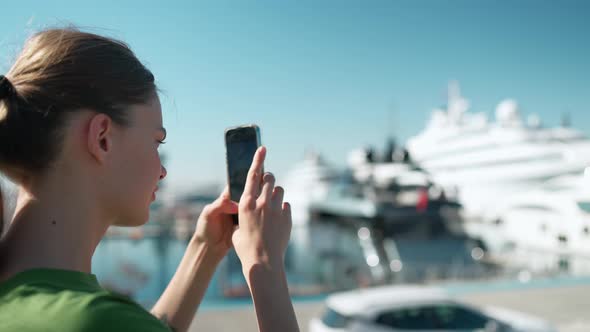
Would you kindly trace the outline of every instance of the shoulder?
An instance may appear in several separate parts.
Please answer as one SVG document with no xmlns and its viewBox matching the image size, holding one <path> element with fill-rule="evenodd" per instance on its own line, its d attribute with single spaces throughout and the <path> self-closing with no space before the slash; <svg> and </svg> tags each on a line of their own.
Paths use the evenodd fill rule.
<svg viewBox="0 0 590 332">
<path fill-rule="evenodd" d="M 114 332 L 123 331 L 169 332 L 171 331 L 166 324 L 165 324 L 137 303 L 126 297 L 114 294 L 109 292 L 106 292 L 98 296 L 93 297 L 85 306 L 84 312 L 80 321 L 80 331 L 88 332 L 101 331 L 110 331 Z"/>
<path fill-rule="evenodd" d="M 101 332 L 105 331 L 114 332 L 124 331 L 171 332 L 165 323 L 161 321 L 137 303 L 127 297 L 101 289 L 92 290 L 56 287 L 52 284 L 48 284 L 0 285 L 0 330 L 29 331 L 56 331 Z"/>
</svg>

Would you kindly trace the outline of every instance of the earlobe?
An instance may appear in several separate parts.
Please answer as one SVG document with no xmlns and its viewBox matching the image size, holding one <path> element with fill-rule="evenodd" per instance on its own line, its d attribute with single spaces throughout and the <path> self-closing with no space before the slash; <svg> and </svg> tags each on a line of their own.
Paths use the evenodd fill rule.
<svg viewBox="0 0 590 332">
<path fill-rule="evenodd" d="M 112 145 L 112 121 L 109 116 L 99 113 L 91 117 L 89 123 L 87 133 L 87 142 L 88 150 L 92 157 L 101 163 L 105 161 L 109 152 L 111 151 Z"/>
</svg>

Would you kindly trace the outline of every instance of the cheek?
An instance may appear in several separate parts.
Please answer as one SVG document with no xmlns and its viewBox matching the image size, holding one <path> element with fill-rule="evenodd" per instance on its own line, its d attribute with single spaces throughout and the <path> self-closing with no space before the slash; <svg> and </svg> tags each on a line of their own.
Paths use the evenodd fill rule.
<svg viewBox="0 0 590 332">
<path fill-rule="evenodd" d="M 142 163 L 142 177 L 144 178 L 142 182 L 149 186 L 151 190 L 154 189 L 158 182 L 160 177 L 161 171 L 161 160 L 157 150 L 153 149 L 147 153 L 143 162 Z"/>
<path fill-rule="evenodd" d="M 139 195 L 141 197 L 145 196 L 143 193 L 151 195 L 151 191 L 155 188 L 156 184 L 159 179 L 160 159 L 157 151 L 154 151 L 154 147 L 147 147 L 138 152 L 128 158 L 134 160 L 129 160 L 129 164 L 134 166 L 127 173 L 128 178 L 123 180 L 129 185 L 129 189 L 135 191 L 135 195 Z"/>
</svg>

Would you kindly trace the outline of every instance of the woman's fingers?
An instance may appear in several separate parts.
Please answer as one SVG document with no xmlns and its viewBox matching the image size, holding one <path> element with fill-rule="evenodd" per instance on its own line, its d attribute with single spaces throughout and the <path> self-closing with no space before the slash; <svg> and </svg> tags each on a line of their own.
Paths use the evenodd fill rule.
<svg viewBox="0 0 590 332">
<path fill-rule="evenodd" d="M 232 201 L 228 199 L 229 200 L 223 200 L 223 201 L 219 207 L 219 211 L 224 214 L 234 214 L 238 213 L 239 207 L 238 203 Z"/>
<path fill-rule="evenodd" d="M 221 195 L 219 196 L 225 199 L 231 199 L 230 191 L 229 189 L 229 185 L 226 185 Z"/>
<path fill-rule="evenodd" d="M 264 174 L 263 179 L 262 189 L 258 202 L 263 205 L 267 205 L 271 204 L 272 200 L 273 190 L 274 192 L 275 179 L 274 175 L 271 173 L 268 173 Z"/>
<path fill-rule="evenodd" d="M 290 203 L 286 202 L 284 202 L 282 207 L 283 215 L 283 219 L 289 226 L 289 235 L 291 230 L 292 224 L 292 216 L 291 207 Z"/>
<path fill-rule="evenodd" d="M 229 214 L 234 214 L 238 212 L 238 203 L 231 201 L 229 193 L 229 188 L 226 186 L 224 191 L 222 193 L 214 202 L 210 203 L 208 208 L 208 212 L 214 214 L 218 213 Z"/>
<path fill-rule="evenodd" d="M 238 213 L 239 207 L 238 209 L 239 205 L 238 203 L 231 200 L 230 192 L 229 187 L 230 186 L 226 185 L 224 190 L 220 196 L 220 198 L 222 201 L 223 206 L 222 208 L 222 212 L 228 214 L 234 214 Z"/>
<path fill-rule="evenodd" d="M 272 197 L 272 204 L 273 208 L 280 211 L 282 209 L 284 194 L 284 189 L 280 186 L 278 186 L 274 188 L 274 189 Z"/>
<path fill-rule="evenodd" d="M 249 170 L 243 194 L 243 198 L 244 197 L 255 200 L 258 196 L 260 192 L 261 180 L 263 166 L 266 154 L 266 147 L 259 147 L 256 152 L 254 156 L 253 161 Z"/>
<path fill-rule="evenodd" d="M 283 211 L 285 215 L 289 217 L 290 220 L 291 218 L 291 207 L 290 203 L 286 202 L 284 202 L 283 205 Z"/>
</svg>

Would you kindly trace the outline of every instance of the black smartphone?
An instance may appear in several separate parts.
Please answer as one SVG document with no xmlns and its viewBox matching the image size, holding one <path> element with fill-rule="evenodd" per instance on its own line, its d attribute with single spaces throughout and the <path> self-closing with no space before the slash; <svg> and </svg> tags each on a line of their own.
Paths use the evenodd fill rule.
<svg viewBox="0 0 590 332">
<path fill-rule="evenodd" d="M 230 192 L 230 196 L 233 201 L 239 202 L 244 190 L 248 172 L 252 163 L 255 152 L 261 144 L 260 128 L 256 125 L 252 124 L 228 128 L 225 132 L 226 158 L 228 182 Z M 233 215 L 234 224 L 238 224 L 238 214 Z"/>
</svg>

